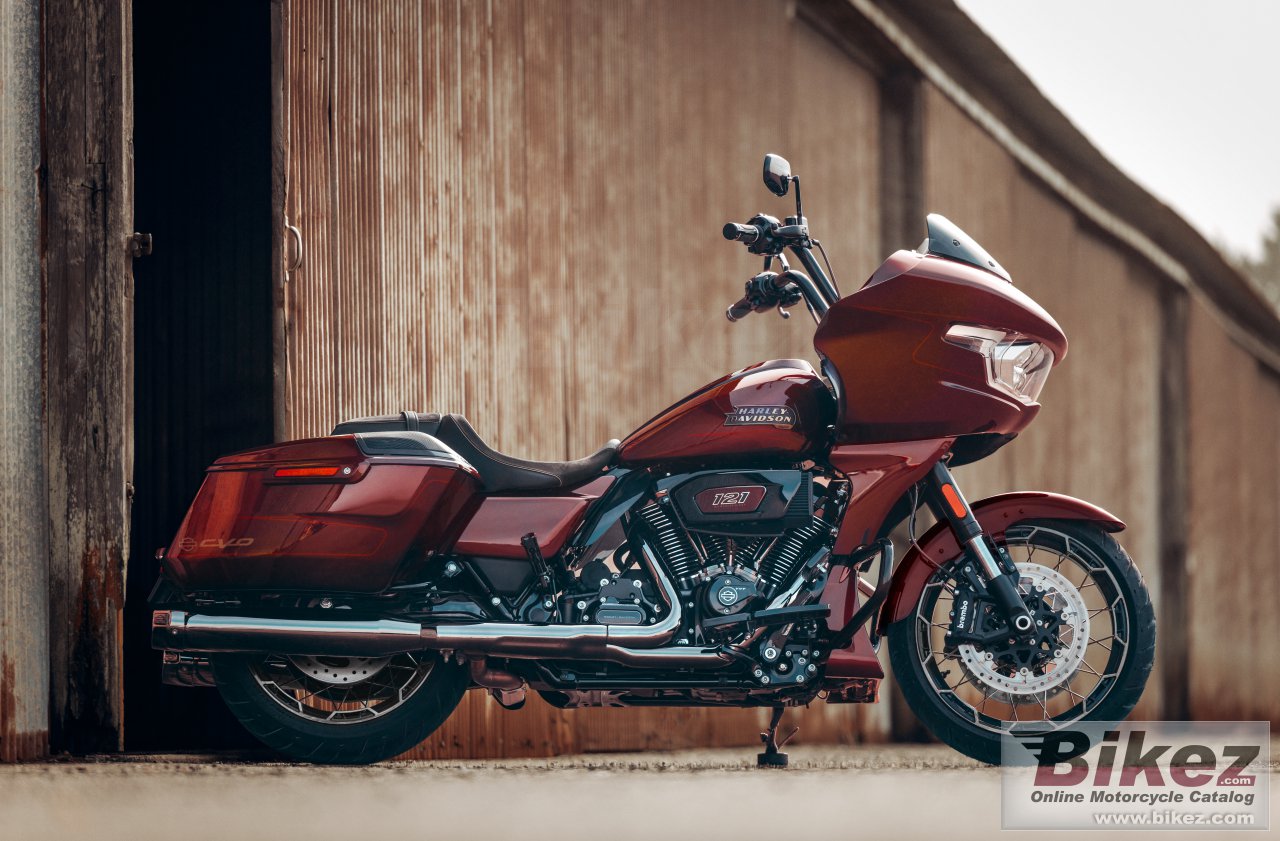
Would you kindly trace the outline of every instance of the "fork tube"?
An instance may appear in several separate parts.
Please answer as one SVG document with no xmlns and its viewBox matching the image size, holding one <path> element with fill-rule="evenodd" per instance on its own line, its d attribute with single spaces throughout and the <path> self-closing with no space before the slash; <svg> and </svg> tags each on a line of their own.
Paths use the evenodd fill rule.
<svg viewBox="0 0 1280 841">
<path fill-rule="evenodd" d="M 925 483 L 925 499 L 931 510 L 939 520 L 947 522 L 961 545 L 968 559 L 980 569 L 990 591 L 1014 629 L 1024 633 L 1031 630 L 1034 622 L 1011 577 L 1005 573 L 988 545 L 981 526 L 976 519 L 945 464 L 940 461 L 934 465 Z"/>
</svg>

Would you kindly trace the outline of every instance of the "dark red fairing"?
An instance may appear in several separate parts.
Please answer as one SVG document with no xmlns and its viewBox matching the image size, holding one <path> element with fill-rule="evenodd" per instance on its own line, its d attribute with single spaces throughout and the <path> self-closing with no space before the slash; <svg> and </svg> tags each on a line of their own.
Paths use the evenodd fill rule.
<svg viewBox="0 0 1280 841">
<path fill-rule="evenodd" d="M 364 456 L 351 435 L 291 442 L 228 456 L 213 464 L 163 563 L 177 585 L 186 591 L 274 589 L 364 593 L 382 591 L 392 582 L 401 563 L 452 541 L 478 503 L 478 481 L 451 461 L 436 458 Z M 277 477 L 277 471 L 298 472 L 298 468 L 336 469 L 330 477 Z"/>
<path fill-rule="evenodd" d="M 789 359 L 759 363 L 712 382 L 651 419 L 623 441 L 619 451 L 620 462 L 628 465 L 683 462 L 704 463 L 740 459 L 746 454 L 759 459 L 778 458 L 793 460 L 817 454 L 826 439 L 826 431 L 834 416 L 834 404 L 829 391 L 808 361 Z"/>
<path fill-rule="evenodd" d="M 869 443 L 933 439 L 979 433 L 1015 434 L 1036 416 L 1040 405 L 1022 403 L 989 385 L 985 362 L 980 354 L 942 340 L 948 329 L 957 323 L 1017 332 L 1046 343 L 1059 363 L 1067 352 L 1067 341 L 1060 327 L 1046 311 L 1010 283 L 986 271 L 957 261 L 900 250 L 881 266 L 862 289 L 834 304 L 816 331 L 814 343 L 839 388 L 838 443 Z"/>
</svg>

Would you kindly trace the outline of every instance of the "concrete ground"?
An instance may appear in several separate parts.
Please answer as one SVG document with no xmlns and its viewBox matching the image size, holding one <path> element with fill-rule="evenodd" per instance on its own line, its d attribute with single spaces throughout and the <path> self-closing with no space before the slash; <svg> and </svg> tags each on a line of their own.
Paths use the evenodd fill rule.
<svg viewBox="0 0 1280 841">
<path fill-rule="evenodd" d="M 662 841 L 697 839 L 989 839 L 1000 830 L 1000 778 L 998 769 L 981 766 L 942 746 L 793 747 L 788 770 L 756 770 L 753 749 L 669 753 L 601 754 L 535 760 L 400 762 L 361 768 L 316 767 L 272 761 L 174 755 L 109 757 L 97 760 L 0 766 L 0 840 L 89 839 L 96 841 L 306 839 L 467 839 Z M 1126 832 L 1125 839 L 1155 837 L 1155 833 Z M 1106 833 L 1084 832 L 1077 837 L 1097 841 Z"/>
</svg>

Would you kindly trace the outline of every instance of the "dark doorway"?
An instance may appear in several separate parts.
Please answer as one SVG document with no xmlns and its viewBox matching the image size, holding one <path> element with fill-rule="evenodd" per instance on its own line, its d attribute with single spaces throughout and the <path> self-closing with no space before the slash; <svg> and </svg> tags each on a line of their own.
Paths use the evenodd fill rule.
<svg viewBox="0 0 1280 841">
<path fill-rule="evenodd" d="M 134 356 L 134 495 L 125 612 L 124 690 L 126 747 L 131 750 L 237 747 L 253 744 L 226 711 L 214 690 L 164 687 L 159 684 L 159 654 L 150 650 L 147 595 L 156 578 L 155 549 L 169 543 L 210 462 L 220 455 L 272 440 L 270 3 L 264 2 L 173 2 L 169 0 L 136 0 L 133 5 L 135 206 L 136 229 L 154 235 L 154 253 L 135 261 Z"/>
</svg>

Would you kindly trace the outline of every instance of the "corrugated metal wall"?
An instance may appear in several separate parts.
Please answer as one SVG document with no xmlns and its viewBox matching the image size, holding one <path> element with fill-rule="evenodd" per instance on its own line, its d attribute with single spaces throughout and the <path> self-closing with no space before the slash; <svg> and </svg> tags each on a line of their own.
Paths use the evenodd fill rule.
<svg viewBox="0 0 1280 841">
<path fill-rule="evenodd" d="M 49 652 L 47 534 L 43 527 L 47 517 L 44 467 L 32 456 L 42 443 L 42 385 L 39 192 L 36 174 L 40 156 L 40 9 L 34 0 L 0 0 L 0 517 L 5 518 L 0 530 L 0 762 L 27 759 L 42 755 L 48 747 Z"/>
<path fill-rule="evenodd" d="M 1188 541 L 1187 579 L 1189 634 L 1188 668 L 1190 711 L 1196 718 L 1280 721 L 1280 616 L 1275 609 L 1280 597 L 1280 373 L 1266 369 L 1225 335 L 1222 323 L 1200 302 L 1194 303 L 1189 315 L 1189 411 L 1191 513 Z"/>
<path fill-rule="evenodd" d="M 775 2 L 294 3 L 287 10 L 288 220 L 303 232 L 305 261 L 286 283 L 285 435 L 321 434 L 342 418 L 403 409 L 463 412 L 497 448 L 530 458 L 579 457 L 629 430 L 706 381 L 760 359 L 812 355 L 812 326 L 802 314 L 788 323 L 771 316 L 731 326 L 722 315 L 758 264 L 720 238 L 721 225 L 764 209 L 783 216 L 789 205 L 768 195 L 758 177 L 763 153 L 785 150 L 806 178 L 806 210 L 848 282 L 872 268 L 878 236 L 877 92 L 875 80 Z M 760 720 L 755 711 L 553 711 L 536 699 L 521 713 L 504 712 L 475 692 L 421 755 L 510 754 L 753 742 Z M 858 723 L 879 711 L 823 706 L 805 714 L 802 735 L 831 740 L 884 729 Z"/>
<path fill-rule="evenodd" d="M 763 192 L 757 176 L 762 152 L 782 151 L 805 177 L 808 216 L 832 253 L 847 292 L 881 260 L 880 82 L 777 2 L 584 2 L 284 4 L 286 217 L 303 232 L 306 261 L 286 282 L 282 434 L 319 435 L 341 418 L 405 408 L 464 412 L 496 446 L 527 457 L 576 457 L 627 431 L 664 405 L 725 371 L 765 357 L 812 356 L 810 324 L 759 317 L 733 327 L 720 315 L 755 265 L 717 236 L 720 224 L 760 209 L 786 211 Z M 1164 612 L 1190 616 L 1190 642 L 1174 653 L 1165 688 L 1189 669 L 1191 715 L 1277 718 L 1273 604 L 1280 578 L 1268 553 L 1279 541 L 1280 381 L 1235 344 L 1202 302 L 1084 219 L 933 86 L 923 84 L 922 184 L 925 208 L 948 215 L 986 245 L 1059 321 L 1071 338 L 1071 354 L 1048 384 L 1039 421 L 998 456 L 960 472 L 971 498 L 1014 488 L 1049 488 L 1096 501 L 1129 521 L 1124 539 Z M 756 713 L 687 710 L 554 712 L 536 701 L 519 714 L 503 712 L 477 694 L 417 756 L 503 755 L 751 742 Z M 802 734 L 817 741 L 882 736 L 888 730 L 884 708 L 816 708 L 804 713 Z M 1163 696 L 1158 672 L 1137 712 L 1150 718 L 1181 708 Z M 1181 565 L 1186 534 L 1188 581 L 1161 580 L 1164 563 Z M 1191 453 L 1190 463 L 1168 458 L 1171 447 Z"/>
</svg>

